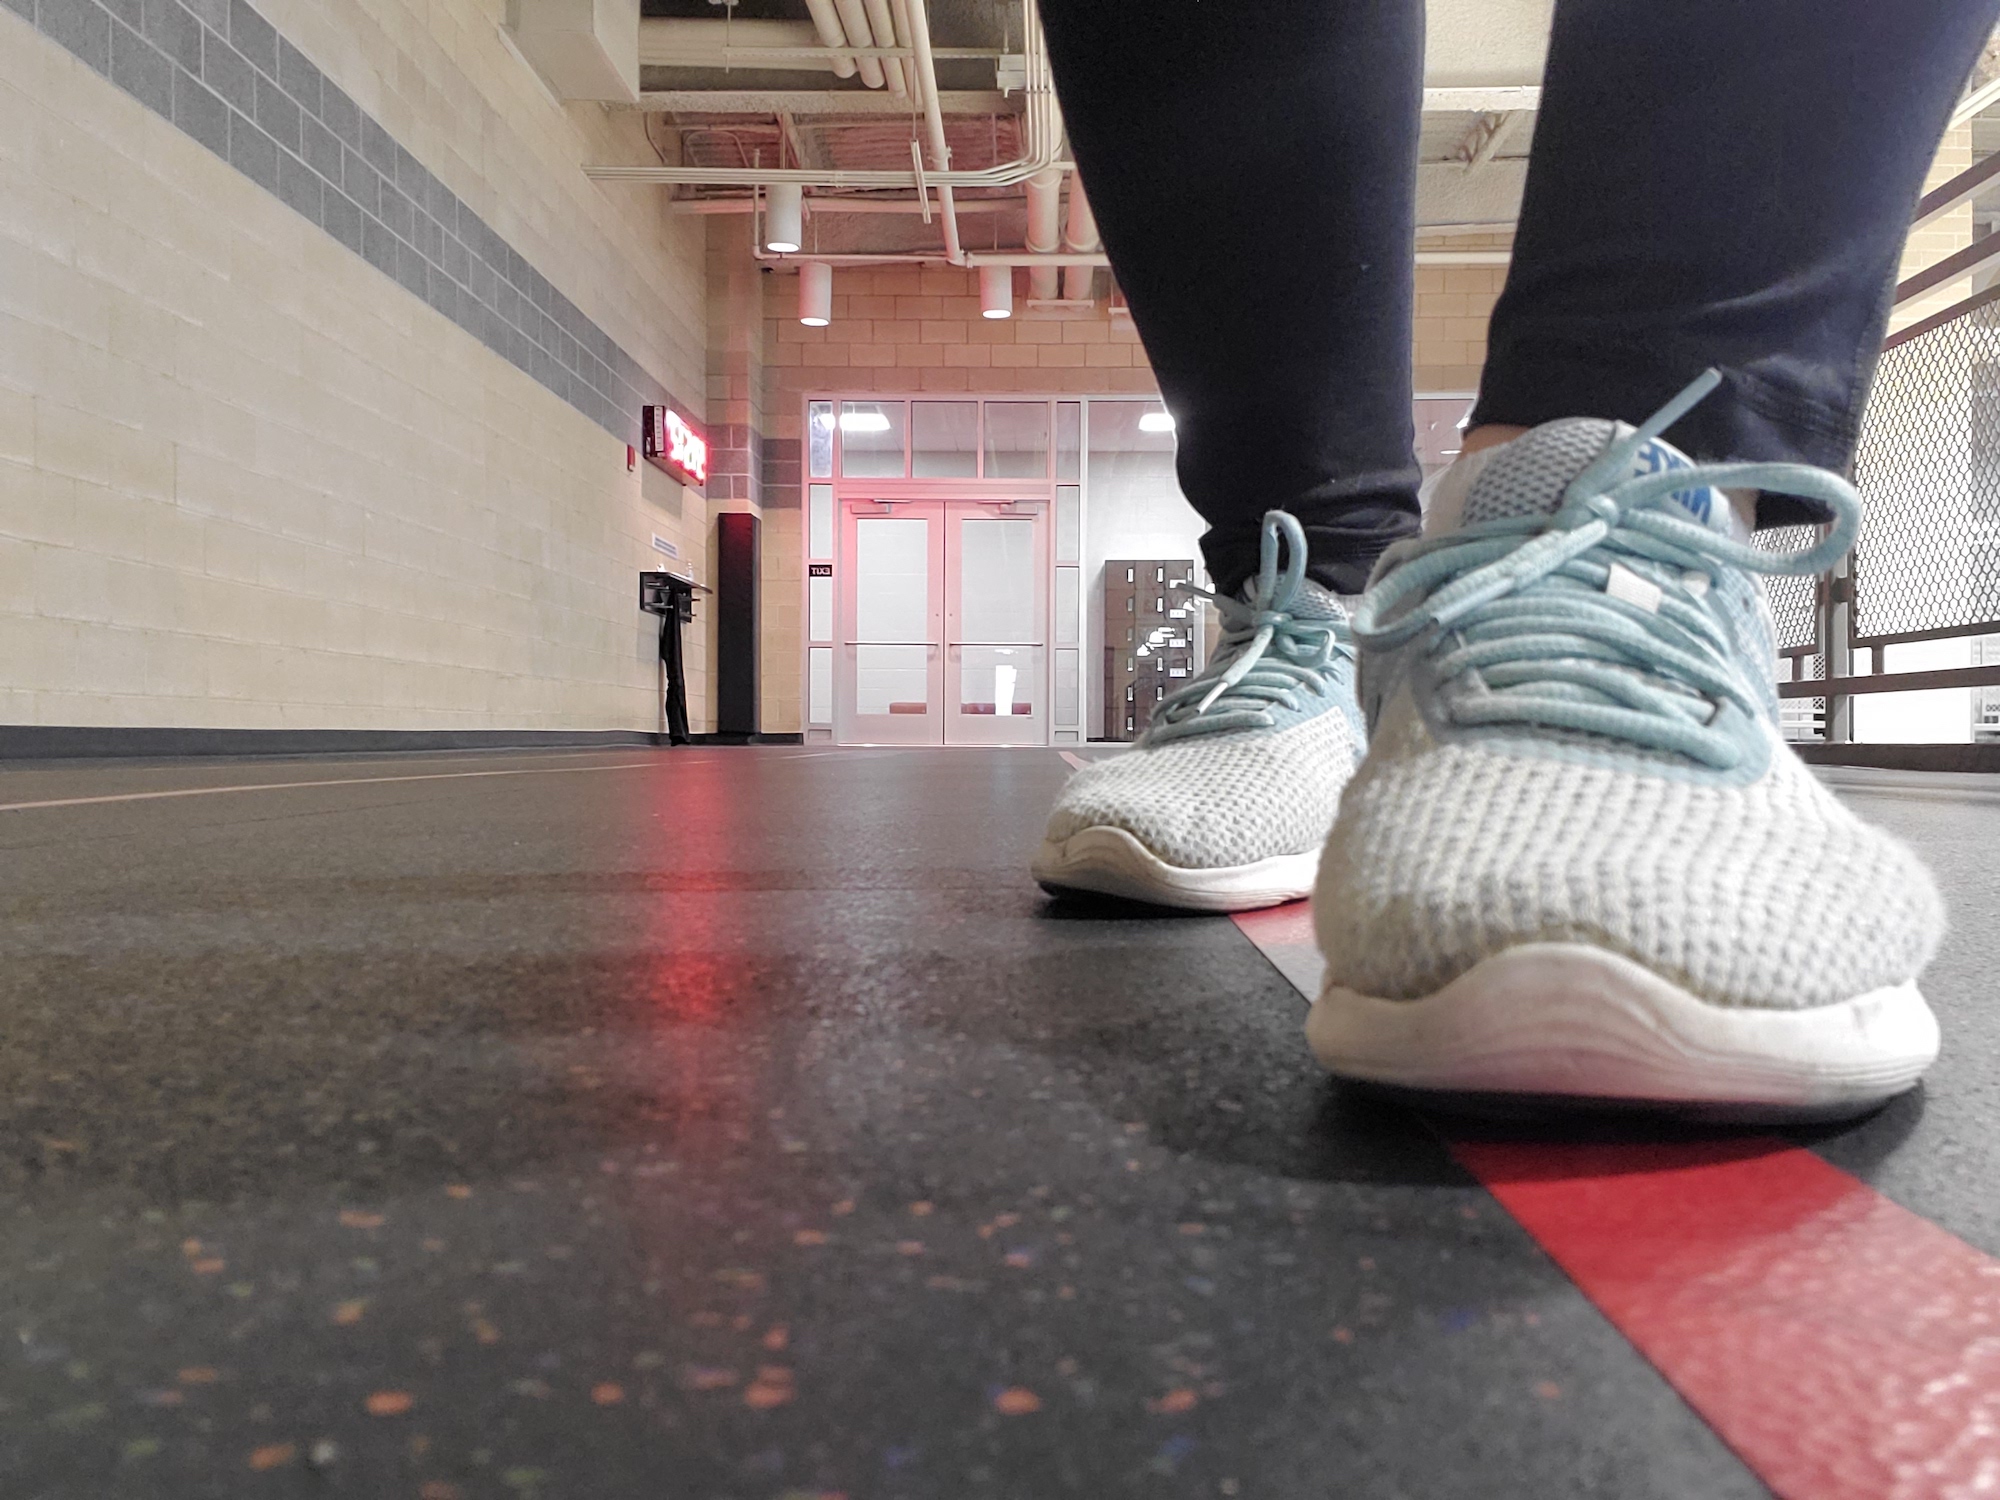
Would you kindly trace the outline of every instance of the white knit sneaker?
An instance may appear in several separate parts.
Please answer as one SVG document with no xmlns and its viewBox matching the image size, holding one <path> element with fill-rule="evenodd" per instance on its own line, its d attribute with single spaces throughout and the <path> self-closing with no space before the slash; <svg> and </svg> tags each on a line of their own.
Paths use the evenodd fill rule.
<svg viewBox="0 0 2000 1500">
<path fill-rule="evenodd" d="M 1917 858 L 1834 800 L 1781 739 L 1772 632 L 1757 573 L 1814 574 L 1846 551 L 1859 524 L 1859 497 L 1835 475 L 1791 464 L 1694 465 L 1655 436 L 1714 387 L 1706 376 L 1639 431 L 1597 419 L 1551 422 L 1493 451 L 1445 528 L 1386 553 L 1353 619 L 1372 748 L 1344 797 L 1315 888 L 1315 923 L 1328 971 L 1306 1031 L 1320 1062 L 1350 1079 L 1464 1095 L 1656 1105 L 1724 1118 L 1834 1118 L 1860 1112 L 1914 1085 L 1938 1050 L 1937 1024 L 1914 983 L 1942 936 L 1942 903 Z M 1727 488 L 1772 490 L 1819 500 L 1836 518 L 1827 539 L 1802 554 L 1765 553 L 1732 536 Z"/>
<path fill-rule="evenodd" d="M 1311 891 L 1322 844 L 1363 743 L 1345 612 L 1335 596 L 1307 579 L 1304 532 L 1291 516 L 1274 510 L 1265 516 L 1260 569 L 1239 600 L 1211 596 L 1223 616 L 1222 639 L 1206 670 L 1164 700 L 1133 749 L 1079 771 L 1061 792 L 1031 870 L 1035 879 L 1053 894 L 1087 892 L 1204 911 L 1246 910 L 1303 898 Z"/>
</svg>

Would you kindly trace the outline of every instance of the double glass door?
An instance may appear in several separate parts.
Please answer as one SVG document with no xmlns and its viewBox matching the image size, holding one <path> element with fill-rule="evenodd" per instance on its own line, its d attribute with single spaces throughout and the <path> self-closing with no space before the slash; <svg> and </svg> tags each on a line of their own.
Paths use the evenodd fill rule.
<svg viewBox="0 0 2000 1500">
<path fill-rule="evenodd" d="M 1048 743 L 1047 685 L 1046 504 L 1042 502 L 848 500 L 842 506 L 840 623 L 835 692 L 835 736 L 840 743 L 918 745 L 1036 745 Z"/>
</svg>

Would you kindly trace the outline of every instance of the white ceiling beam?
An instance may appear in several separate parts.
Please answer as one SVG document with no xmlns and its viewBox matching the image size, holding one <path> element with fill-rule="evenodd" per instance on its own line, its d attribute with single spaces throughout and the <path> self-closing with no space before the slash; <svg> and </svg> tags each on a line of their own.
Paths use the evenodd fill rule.
<svg viewBox="0 0 2000 1500">
<path fill-rule="evenodd" d="M 2000 77 L 1996 77 L 1965 95 L 1955 108 L 1949 122 L 1950 127 L 1957 127 L 1981 113 L 2000 99 Z"/>
<path fill-rule="evenodd" d="M 1424 89 L 1424 113 L 1504 113 L 1539 110 L 1542 89 L 1538 86 L 1475 86 L 1471 87 L 1428 87 Z"/>
<path fill-rule="evenodd" d="M 1529 116 L 1528 111 L 1507 111 L 1481 115 L 1462 143 L 1460 154 L 1468 171 L 1479 169 L 1496 158 L 1519 122 Z"/>
<path fill-rule="evenodd" d="M 1469 172 L 1462 161 L 1424 163 L 1418 167 L 1416 204 L 1418 232 L 1461 225 L 1511 224 L 1518 219 L 1528 163 L 1522 158 L 1505 158 L 1488 162 L 1476 172 Z"/>
</svg>

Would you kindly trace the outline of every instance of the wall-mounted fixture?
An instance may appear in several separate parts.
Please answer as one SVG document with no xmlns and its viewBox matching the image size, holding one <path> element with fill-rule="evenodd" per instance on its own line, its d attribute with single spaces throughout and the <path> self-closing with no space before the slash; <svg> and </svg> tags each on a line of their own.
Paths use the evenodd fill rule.
<svg viewBox="0 0 2000 1500">
<path fill-rule="evenodd" d="M 648 405 L 643 410 L 642 429 L 644 456 L 683 484 L 699 489 L 705 487 L 709 470 L 709 445 L 704 435 L 676 411 L 663 405 Z"/>
<path fill-rule="evenodd" d="M 689 742 L 684 659 L 680 625 L 692 619 L 695 592 L 710 593 L 706 587 L 666 571 L 644 570 L 640 572 L 639 609 L 659 617 L 658 652 L 661 679 L 663 727 L 670 744 L 679 745 Z"/>
</svg>

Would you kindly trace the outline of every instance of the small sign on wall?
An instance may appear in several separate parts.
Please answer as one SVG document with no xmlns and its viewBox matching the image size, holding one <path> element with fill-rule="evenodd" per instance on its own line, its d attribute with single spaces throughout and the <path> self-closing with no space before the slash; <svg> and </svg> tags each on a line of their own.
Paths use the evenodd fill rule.
<svg viewBox="0 0 2000 1500">
<path fill-rule="evenodd" d="M 811 563 L 809 567 L 809 577 L 818 578 L 831 578 L 833 574 L 833 565 L 829 563 Z"/>
<path fill-rule="evenodd" d="M 678 559 L 680 555 L 677 545 L 671 541 L 654 533 L 652 537 L 652 548 L 668 557 Z"/>
<path fill-rule="evenodd" d="M 697 488 L 705 487 L 709 471 L 709 447 L 706 437 L 677 412 L 666 406 L 648 405 L 643 408 L 642 428 L 645 457 L 684 484 Z"/>
</svg>

